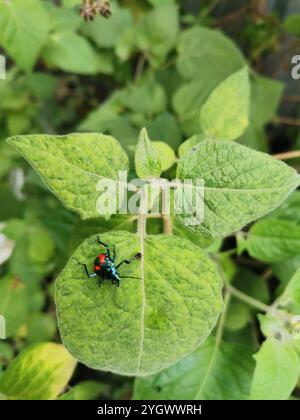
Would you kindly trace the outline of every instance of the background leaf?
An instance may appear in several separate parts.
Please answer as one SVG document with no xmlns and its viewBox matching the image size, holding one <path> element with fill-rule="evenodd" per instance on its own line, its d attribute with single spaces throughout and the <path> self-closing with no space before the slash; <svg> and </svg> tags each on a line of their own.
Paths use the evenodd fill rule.
<svg viewBox="0 0 300 420">
<path fill-rule="evenodd" d="M 250 399 L 255 400 L 287 400 L 296 385 L 298 379 L 300 366 L 298 357 L 292 346 L 287 343 L 281 343 L 277 340 L 269 338 L 265 341 L 255 357 L 256 361 L 256 365 L 251 390 Z"/>
<path fill-rule="evenodd" d="M 23 283 L 17 278 L 10 276 L 0 279 L 0 314 L 5 317 L 6 325 L 6 336 L 11 337 L 24 322 L 27 314 L 27 299 L 25 287 Z"/>
<path fill-rule="evenodd" d="M 86 381 L 84 381 L 79 384 L 66 393 L 62 395 L 57 399 L 61 400 L 94 400 L 96 399 L 102 394 L 106 387 L 105 385 L 96 381 L 90 380 Z"/>
<path fill-rule="evenodd" d="M 50 29 L 48 16 L 41 2 L 34 0 L 13 0 L 8 2 L 4 1 L 0 2 L 0 33 L 1 43 L 8 52 L 17 63 L 19 67 L 27 71 L 31 71 L 38 57 L 39 52 L 47 40 L 49 29 Z"/>
<path fill-rule="evenodd" d="M 178 363 L 156 375 L 137 379 L 135 384 L 134 399 L 143 399 L 176 400 L 182 399 L 187 400 L 227 400 L 231 399 L 236 400 L 243 400 L 247 399 L 249 393 L 254 363 L 251 359 L 251 352 L 247 347 L 239 345 L 226 343 L 217 343 L 213 337 L 209 337 L 196 351 Z"/>
<path fill-rule="evenodd" d="M 9 366 L 0 379 L 0 392 L 6 395 L 7 399 L 18 400 L 50 400 L 56 398 L 64 388 L 68 382 L 74 370 L 76 364 L 74 360 L 62 346 L 54 343 L 43 343 L 30 346 L 19 355 Z"/>
<path fill-rule="evenodd" d="M 207 136 L 215 139 L 230 140 L 234 140 L 243 134 L 249 122 L 250 90 L 248 75 L 248 69 L 245 68 L 232 75 L 219 85 L 216 88 L 211 94 L 201 109 L 200 118 L 200 123 L 203 130 Z"/>
<path fill-rule="evenodd" d="M 247 249 L 252 256 L 263 261 L 272 262 L 276 263 L 293 257 L 299 255 L 300 251 L 300 227 L 297 227 L 287 222 L 274 219 L 266 219 L 258 222 L 249 230 L 245 244 Z"/>
</svg>

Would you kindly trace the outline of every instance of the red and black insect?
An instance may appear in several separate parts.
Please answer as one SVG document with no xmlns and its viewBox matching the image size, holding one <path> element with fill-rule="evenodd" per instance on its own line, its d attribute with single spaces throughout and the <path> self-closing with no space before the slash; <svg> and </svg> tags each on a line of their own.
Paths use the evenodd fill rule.
<svg viewBox="0 0 300 420">
<path fill-rule="evenodd" d="M 80 263 L 78 260 L 77 262 L 85 268 L 85 271 L 88 278 L 94 278 L 98 277 L 100 281 L 99 285 L 103 284 L 105 280 L 111 280 L 112 284 L 116 284 L 119 288 L 120 284 L 120 280 L 123 278 L 135 278 L 137 277 L 121 276 L 118 271 L 119 268 L 123 263 L 128 264 L 135 260 L 141 260 L 142 256 L 141 253 L 136 253 L 130 260 L 126 259 L 122 261 L 116 265 L 116 261 L 117 255 L 115 245 L 113 246 L 112 251 L 112 256 L 109 245 L 102 242 L 98 236 L 96 241 L 101 245 L 106 248 L 106 252 L 100 254 L 95 258 L 94 265 L 94 273 L 89 273 L 88 269 L 86 264 Z"/>
</svg>

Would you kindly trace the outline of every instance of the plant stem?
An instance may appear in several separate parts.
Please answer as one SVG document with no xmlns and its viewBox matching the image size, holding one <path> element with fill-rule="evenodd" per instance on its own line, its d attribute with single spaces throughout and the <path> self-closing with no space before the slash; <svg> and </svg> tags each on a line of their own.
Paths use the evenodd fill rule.
<svg viewBox="0 0 300 420">
<path fill-rule="evenodd" d="M 139 57 L 137 64 L 134 77 L 134 83 L 136 83 L 137 84 L 140 80 L 142 73 L 143 72 L 146 60 L 146 57 L 144 53 Z"/>
<path fill-rule="evenodd" d="M 230 285 L 227 285 L 226 290 L 232 295 L 236 297 L 240 300 L 245 302 L 261 311 L 265 312 L 269 312 L 270 307 L 267 305 L 247 295 Z"/>
<path fill-rule="evenodd" d="M 226 288 L 227 292 L 234 296 L 238 299 L 259 310 L 259 311 L 272 315 L 285 321 L 291 321 L 291 317 L 286 313 L 282 311 L 280 311 L 275 308 L 271 306 L 269 306 L 253 298 L 238 290 L 232 286 L 228 284 L 227 284 Z"/>
<path fill-rule="evenodd" d="M 172 222 L 170 214 L 169 197 L 168 193 L 164 187 L 161 188 L 162 208 L 163 230 L 164 234 L 168 235 L 172 235 Z"/>
<path fill-rule="evenodd" d="M 283 100 L 289 102 L 300 102 L 300 95 L 287 95 L 283 97 Z"/>
<path fill-rule="evenodd" d="M 297 126 L 300 126 L 300 119 L 288 118 L 290 117 L 276 116 L 278 117 L 274 117 L 272 121 L 275 123 L 282 124 Z"/>
<path fill-rule="evenodd" d="M 294 158 L 296 158 L 300 157 L 300 150 L 296 150 L 298 151 L 291 151 L 278 154 L 273 155 L 273 157 L 279 160 L 286 160 Z"/>
</svg>

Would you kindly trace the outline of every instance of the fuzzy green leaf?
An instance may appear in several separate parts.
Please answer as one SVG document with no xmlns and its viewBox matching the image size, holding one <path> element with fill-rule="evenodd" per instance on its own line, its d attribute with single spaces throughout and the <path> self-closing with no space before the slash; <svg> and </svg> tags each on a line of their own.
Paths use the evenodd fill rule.
<svg viewBox="0 0 300 420">
<path fill-rule="evenodd" d="M 175 153 L 171 147 L 166 143 L 161 141 L 152 141 L 152 145 L 160 159 L 161 163 L 161 169 L 163 172 L 171 168 L 176 161 L 176 157 Z"/>
<path fill-rule="evenodd" d="M 145 128 L 141 130 L 135 156 L 135 162 L 136 172 L 139 178 L 146 180 L 148 179 L 157 178 L 161 175 L 162 167 L 160 158 L 156 149 L 151 142 L 148 136 L 147 130 Z"/>
<path fill-rule="evenodd" d="M 62 345 L 51 343 L 42 343 L 27 347 L 9 366 L 0 379 L 0 392 L 6 395 L 7 399 L 16 400 L 51 400 L 57 397 L 67 384 L 74 370 L 76 363 Z"/>
<path fill-rule="evenodd" d="M 207 136 L 215 139 L 228 140 L 234 140 L 242 135 L 249 123 L 250 89 L 248 70 L 249 69 L 245 68 L 230 76 L 213 91 L 206 102 L 201 109 L 200 118 L 200 123 L 203 130 Z"/>
<path fill-rule="evenodd" d="M 248 251 L 252 257 L 268 262 L 277 262 L 287 260 L 300 254 L 300 227 L 288 222 L 275 219 L 271 219 L 267 218 L 267 219 L 259 221 L 249 230 L 245 244 Z"/>
<path fill-rule="evenodd" d="M 177 179 L 204 179 L 204 221 L 198 225 L 186 227 L 195 232 L 201 232 L 207 236 L 214 237 L 225 236 L 240 229 L 252 221 L 267 214 L 282 203 L 287 197 L 300 183 L 300 177 L 294 169 L 264 153 L 258 152 L 233 142 L 222 142 L 210 140 L 205 140 L 194 147 L 192 151 L 184 154 L 178 162 Z M 180 220 L 186 226 L 185 215 L 181 215 Z"/>
<path fill-rule="evenodd" d="M 0 4 L 0 45 L 2 45 L 22 69 L 28 71 L 32 70 L 41 49 L 47 39 L 49 30 L 50 29 L 48 16 L 41 2 L 34 0 L 20 0 L 4 1 L 2 0 Z"/>
<path fill-rule="evenodd" d="M 91 368 L 114 372 L 119 374 L 143 376 L 157 372 L 175 363 L 196 348 L 208 335 L 214 326 L 222 306 L 221 287 L 221 280 L 214 263 L 201 249 L 185 239 L 160 235 L 148 236 L 145 240 L 145 248 L 142 262 L 133 261 L 130 266 L 122 266 L 119 270 L 121 275 L 137 277 L 137 279 L 122 279 L 120 289 L 107 281 L 100 288 L 98 279 L 87 279 L 83 267 L 72 257 L 56 283 L 56 302 L 58 310 L 59 326 L 63 342 L 72 355 Z M 140 238 L 135 234 L 120 231 L 101 235 L 101 240 L 111 245 L 115 244 L 118 255 L 117 261 L 131 257 L 141 250 Z M 86 263 L 91 272 L 95 256 L 101 251 L 95 235 L 80 245 L 74 254 L 75 258 L 82 263 Z M 181 261 L 188 261 L 188 277 L 186 273 L 187 267 L 182 265 Z"/>
<path fill-rule="evenodd" d="M 255 356 L 256 364 L 253 380 L 251 388 L 250 399 L 255 400 L 284 400 L 288 399 L 297 383 L 300 367 L 298 356 L 292 346 L 288 343 L 282 343 L 276 339 L 268 338 L 263 344 L 259 351 Z"/>
<path fill-rule="evenodd" d="M 11 138 L 7 141 L 19 151 L 42 177 L 48 186 L 63 203 L 67 208 L 79 212 L 83 219 L 100 216 L 96 208 L 96 203 L 99 196 L 97 189 L 97 182 L 104 178 L 118 180 L 118 171 L 128 171 L 128 157 L 120 145 L 113 137 L 95 133 L 84 133 L 82 134 L 71 134 L 63 136 L 42 135 L 20 136 Z"/>
<path fill-rule="evenodd" d="M 158 374 L 143 378 L 137 379 L 135 385 L 134 399 L 185 400 L 199 399 L 203 400 L 226 400 L 230 399 L 237 400 L 246 400 L 249 393 L 253 368 L 254 364 L 252 360 L 250 351 L 245 347 L 240 345 L 225 343 L 218 344 L 214 338 L 209 337 L 197 350 L 183 360 Z"/>
</svg>

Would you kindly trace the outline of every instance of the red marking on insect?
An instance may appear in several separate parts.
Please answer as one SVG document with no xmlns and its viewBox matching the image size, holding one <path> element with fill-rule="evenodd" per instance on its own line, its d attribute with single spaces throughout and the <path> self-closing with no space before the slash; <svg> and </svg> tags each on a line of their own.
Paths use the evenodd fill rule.
<svg viewBox="0 0 300 420">
<path fill-rule="evenodd" d="M 106 264 L 105 263 L 105 258 L 108 256 L 105 254 L 100 254 L 99 257 L 100 261 L 100 265 Z"/>
</svg>

